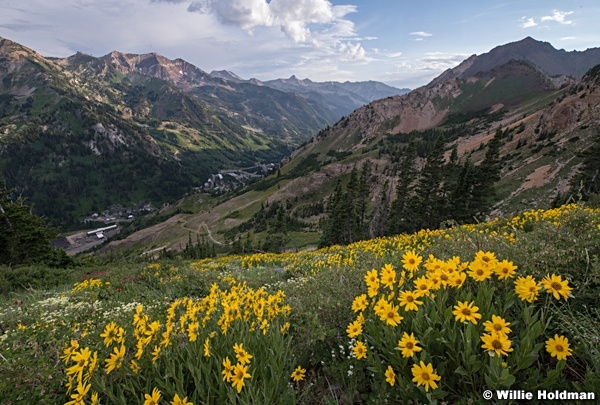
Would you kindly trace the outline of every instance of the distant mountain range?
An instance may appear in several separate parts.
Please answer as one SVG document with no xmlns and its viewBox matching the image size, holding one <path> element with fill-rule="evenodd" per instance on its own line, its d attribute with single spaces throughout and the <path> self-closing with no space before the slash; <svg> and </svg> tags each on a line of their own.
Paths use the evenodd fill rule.
<svg viewBox="0 0 600 405">
<path fill-rule="evenodd" d="M 586 150 L 600 129 L 600 48 L 595 48 L 580 52 L 557 50 L 547 43 L 526 38 L 521 41 L 499 46 L 484 54 L 472 56 L 454 68 L 446 71 L 429 83 L 406 94 L 379 99 L 357 109 L 317 135 L 286 158 L 280 172 L 249 186 L 246 193 L 238 193 L 226 201 L 211 204 L 210 211 L 201 209 L 192 214 L 179 214 L 176 218 L 135 233 L 123 240 L 109 244 L 106 249 L 146 249 L 143 242 L 149 235 L 168 234 L 171 239 L 153 238 L 155 245 L 175 249 L 187 240 L 189 231 L 178 223 L 203 224 L 203 229 L 209 229 L 211 237 L 246 238 L 249 231 L 257 244 L 269 236 L 257 223 L 266 206 L 273 207 L 275 202 L 285 202 L 285 208 L 295 217 L 295 236 L 304 223 L 302 236 L 293 237 L 289 248 L 314 244 L 320 238 L 315 229 L 322 218 L 322 207 L 339 182 L 345 184 L 352 169 L 369 160 L 373 166 L 369 182 L 372 198 L 369 203 L 370 236 L 381 235 L 383 206 L 395 201 L 399 172 L 409 140 L 414 138 L 418 156 L 416 164 L 422 166 L 436 139 L 444 136 L 447 160 L 455 148 L 458 161 L 463 163 L 468 159 L 475 167 L 483 160 L 487 144 L 499 129 L 503 135 L 500 149 L 501 178 L 496 187 L 497 193 L 494 215 L 505 214 L 538 207 L 548 207 L 555 198 L 569 192 L 569 183 L 581 165 L 580 153 Z M 278 87 L 311 85 L 305 81 L 293 78 L 277 81 Z"/>
<path fill-rule="evenodd" d="M 238 83 L 248 83 L 261 86 L 265 86 L 293 94 L 298 94 L 311 101 L 325 105 L 337 115 L 338 119 L 359 107 L 375 100 L 396 95 L 401 95 L 410 92 L 408 88 L 398 89 L 377 81 L 357 82 L 337 82 L 333 81 L 325 82 L 314 82 L 309 79 L 300 80 L 294 74 L 288 79 L 280 79 L 265 81 L 260 81 L 256 79 L 244 80 L 234 73 L 227 71 L 211 71 L 210 76 Z"/>
<path fill-rule="evenodd" d="M 265 162 L 276 162 L 314 134 L 378 95 L 403 92 L 375 82 L 358 83 L 365 95 L 358 96 L 346 89 L 337 96 L 327 89 L 327 97 L 315 98 L 321 87 L 331 88 L 332 84 L 314 84 L 311 95 L 290 91 L 282 91 L 257 81 L 240 81 L 232 74 L 225 78 L 212 75 L 181 59 L 171 60 L 154 53 L 139 55 L 114 52 L 99 58 L 81 53 L 65 58 L 46 58 L 34 51 L 7 39 L 0 38 L 0 169 L 9 187 L 14 188 L 36 205 L 36 210 L 61 226 L 74 226 L 86 215 L 115 203 L 127 205 L 143 200 L 159 203 L 177 198 L 195 186 L 202 185 L 211 174 L 227 168 L 246 167 Z"/>
</svg>

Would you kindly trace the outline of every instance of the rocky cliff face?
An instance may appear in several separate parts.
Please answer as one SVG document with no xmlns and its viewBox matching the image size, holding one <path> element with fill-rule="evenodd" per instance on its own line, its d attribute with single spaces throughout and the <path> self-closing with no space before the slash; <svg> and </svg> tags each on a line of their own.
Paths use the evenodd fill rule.
<svg viewBox="0 0 600 405">
<path fill-rule="evenodd" d="M 215 83 L 207 73 L 193 65 L 181 59 L 170 60 L 161 55 L 155 53 L 143 54 L 139 55 L 135 54 L 127 54 L 113 51 L 101 58 L 114 66 L 124 74 L 137 73 L 153 77 L 173 83 L 184 90 L 188 90 L 196 86 L 200 86 L 210 83 Z"/>
<path fill-rule="evenodd" d="M 553 134 L 559 132 L 570 130 L 574 128 L 596 126 L 600 128 L 600 64 L 581 80 L 581 82 L 573 84 L 565 95 L 556 100 L 551 106 L 544 111 L 539 120 L 538 126 L 541 133 Z"/>
</svg>

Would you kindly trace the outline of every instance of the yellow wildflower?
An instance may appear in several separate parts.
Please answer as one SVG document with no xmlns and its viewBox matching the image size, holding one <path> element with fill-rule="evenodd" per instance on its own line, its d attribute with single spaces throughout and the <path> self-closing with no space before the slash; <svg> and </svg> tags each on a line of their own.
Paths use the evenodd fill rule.
<svg viewBox="0 0 600 405">
<path fill-rule="evenodd" d="M 412 381 L 417 383 L 417 387 L 418 386 L 424 385 L 426 393 L 430 389 L 428 388 L 437 389 L 437 383 L 435 382 L 441 380 L 441 377 L 435 374 L 431 363 L 426 365 L 422 360 L 419 365 L 415 364 L 412 367 L 411 371 L 414 377 Z"/>
<path fill-rule="evenodd" d="M 453 313 L 456 317 L 456 321 L 461 322 L 465 322 L 469 321 L 473 323 L 473 324 L 477 324 L 477 319 L 481 319 L 481 314 L 478 313 L 479 308 L 476 306 L 474 306 L 474 302 L 469 303 L 466 301 L 462 302 L 458 302 L 458 304 L 454 306 L 454 309 Z"/>
<path fill-rule="evenodd" d="M 305 377 L 306 369 L 302 368 L 301 366 L 297 366 L 297 368 L 292 372 L 291 377 L 294 381 L 300 381 L 304 379 Z"/>
</svg>

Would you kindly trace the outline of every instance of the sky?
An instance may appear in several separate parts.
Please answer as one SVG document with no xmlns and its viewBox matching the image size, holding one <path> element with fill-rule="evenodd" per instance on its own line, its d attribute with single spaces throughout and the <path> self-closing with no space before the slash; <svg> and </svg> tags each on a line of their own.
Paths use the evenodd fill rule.
<svg viewBox="0 0 600 405">
<path fill-rule="evenodd" d="M 215 70 L 229 70 L 246 79 L 267 80 L 294 76 L 315 81 L 357 81 L 376 80 L 400 88 L 415 88 L 426 84 L 447 69 L 455 66 L 472 54 L 482 54 L 499 45 L 520 40 L 528 36 L 568 51 L 600 47 L 600 30 L 597 26 L 600 15 L 600 2 L 596 0 L 528 0 L 506 1 L 472 0 L 134 0 L 0 0 L 0 35 L 37 51 L 45 56 L 66 57 L 79 51 L 100 57 L 114 50 L 129 53 L 158 53 L 170 59 L 181 58 L 208 72 Z"/>
</svg>

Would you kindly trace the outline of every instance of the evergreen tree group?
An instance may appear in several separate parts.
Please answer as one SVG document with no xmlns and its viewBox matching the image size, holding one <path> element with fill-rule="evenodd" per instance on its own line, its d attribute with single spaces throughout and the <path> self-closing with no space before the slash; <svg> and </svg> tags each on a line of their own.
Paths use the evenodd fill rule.
<svg viewBox="0 0 600 405">
<path fill-rule="evenodd" d="M 445 136 L 440 134 L 420 165 L 418 163 L 417 141 L 413 137 L 404 148 L 395 148 L 403 154 L 391 160 L 399 163 L 396 169 L 398 174 L 395 190 L 395 199 L 392 198 L 389 182 L 384 183 L 381 195 L 375 196 L 375 206 L 369 210 L 368 203 L 371 196 L 370 179 L 370 162 L 365 163 L 359 172 L 356 166 L 350 174 L 348 182 L 345 188 L 339 180 L 335 189 L 327 201 L 325 217 L 321 222 L 322 235 L 321 246 L 337 244 L 347 244 L 371 237 L 415 232 L 422 229 L 437 229 L 446 222 L 467 223 L 484 219 L 490 212 L 496 200 L 495 184 L 500 178 L 501 163 L 500 158 L 500 149 L 505 133 L 499 127 L 492 139 L 487 143 L 485 156 L 480 164 L 475 165 L 469 154 L 460 161 L 456 145 L 452 149 L 449 160 L 445 160 Z"/>
<path fill-rule="evenodd" d="M 207 240 L 203 236 L 201 239 L 199 235 L 196 235 L 196 243 L 193 242 L 191 232 L 188 236 L 188 241 L 185 248 L 181 253 L 181 256 L 184 258 L 197 260 L 207 258 L 216 257 L 216 252 L 214 244 L 209 244 Z"/>
<path fill-rule="evenodd" d="M 400 167 L 399 177 L 396 189 L 396 198 L 391 204 L 386 234 L 390 235 L 406 232 L 415 232 L 421 229 L 437 229 L 443 222 L 451 220 L 461 224 L 483 219 L 491 211 L 496 195 L 494 185 L 500 178 L 501 163 L 499 154 L 504 132 L 499 128 L 493 138 L 488 142 L 485 157 L 479 165 L 474 165 L 470 157 L 466 157 L 462 163 L 459 161 L 456 146 L 452 149 L 449 161 L 444 160 L 445 144 L 443 136 L 438 137 L 431 152 L 426 158 L 422 169 L 418 171 L 416 167 L 416 153 L 413 140 L 409 143 Z"/>
<path fill-rule="evenodd" d="M 334 191 L 329 198 L 326 208 L 326 217 L 321 225 L 323 232 L 321 240 L 321 246 L 326 246 L 338 244 L 348 244 L 360 240 L 369 238 L 367 212 L 368 204 L 371 194 L 369 179 L 371 171 L 371 164 L 367 160 L 362 166 L 360 173 L 356 165 L 351 172 L 349 180 L 345 188 L 339 180 Z"/>
<path fill-rule="evenodd" d="M 16 266 L 37 263 L 43 263 L 54 267 L 65 266 L 71 262 L 63 251 L 53 249 L 50 244 L 57 237 L 57 231 L 49 225 L 46 220 L 32 213 L 31 207 L 27 206 L 21 198 L 12 199 L 13 191 L 5 188 L 4 182 L 0 180 L 0 265 Z"/>
</svg>

